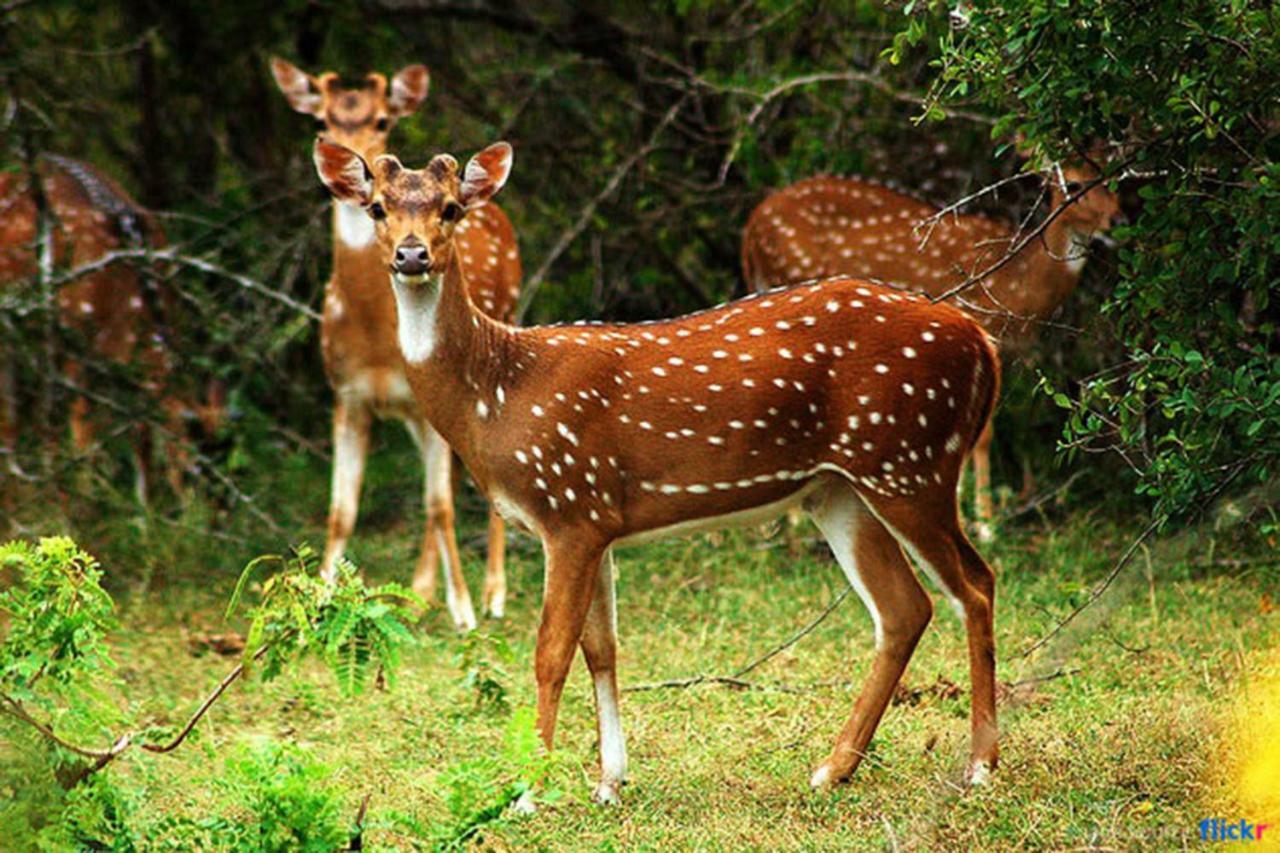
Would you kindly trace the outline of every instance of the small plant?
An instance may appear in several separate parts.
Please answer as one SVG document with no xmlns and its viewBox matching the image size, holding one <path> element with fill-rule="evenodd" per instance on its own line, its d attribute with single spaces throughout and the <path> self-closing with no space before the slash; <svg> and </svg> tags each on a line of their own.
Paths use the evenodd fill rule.
<svg viewBox="0 0 1280 853">
<path fill-rule="evenodd" d="M 99 584 L 101 573 L 94 559 L 66 538 L 52 538 L 33 545 L 16 541 L 0 548 L 0 568 L 18 570 L 18 581 L 0 596 L 0 610 L 9 619 L 0 648 L 0 712 L 42 735 L 63 758 L 73 755 L 92 761 L 58 777 L 67 789 L 121 755 L 138 739 L 146 752 L 165 753 L 179 746 L 230 684 L 249 672 L 253 662 L 264 660 L 261 676 L 266 681 L 278 675 L 287 664 L 308 653 L 318 653 L 333 672 L 344 695 L 360 692 L 375 670 L 393 682 L 403 646 L 415 640 L 406 625 L 417 615 L 408 606 L 418 601 L 412 592 L 396 585 L 369 590 L 349 563 L 343 563 L 333 584 L 314 575 L 315 553 L 304 544 L 290 556 L 254 559 L 243 572 L 227 611 L 234 613 L 254 568 L 276 560 L 282 571 L 263 582 L 261 602 L 253 612 L 244 657 L 168 742 L 154 742 L 158 732 L 147 730 L 145 739 L 129 733 L 114 739 L 109 750 L 78 746 L 67 737 L 105 737 L 120 717 L 98 686 L 114 678 L 114 666 L 105 648 L 104 634 L 113 624 L 114 603 Z"/>
<path fill-rule="evenodd" d="M 416 641 L 407 626 L 417 615 L 414 608 L 421 608 L 421 602 L 411 590 L 397 584 L 387 584 L 373 591 L 365 587 L 353 565 L 342 559 L 333 583 L 322 580 L 315 571 L 319 559 L 313 550 L 305 545 L 296 549 L 291 557 L 267 556 L 250 562 L 242 574 L 226 611 L 229 618 L 237 609 L 250 576 L 262 565 L 276 563 L 281 569 L 263 583 L 260 604 L 254 609 L 245 647 L 244 666 L 249 666 L 260 656 L 263 660 L 263 679 L 274 678 L 287 663 L 307 654 L 317 654 L 331 668 L 344 695 L 361 693 L 373 673 L 378 672 L 393 686 L 402 648 Z"/>
<path fill-rule="evenodd" d="M 245 751 L 227 762 L 227 775 L 216 783 L 234 798 L 246 813 L 247 818 L 224 830 L 227 849 L 247 851 L 312 851 L 327 853 L 345 846 L 352 834 L 352 827 L 343 815 L 340 792 L 329 783 L 334 771 L 311 759 L 298 747 L 268 743 Z"/>
<path fill-rule="evenodd" d="M 428 839 L 436 851 L 462 850 L 484 830 L 513 814 L 512 807 L 521 801 L 530 802 L 536 791 L 538 801 L 550 803 L 556 800 L 561 792 L 549 786 L 556 759 L 546 752 L 536 730 L 534 708 L 521 708 L 514 713 L 506 728 L 501 750 L 450 766 L 440 777 L 450 818 L 447 823 L 435 827 L 425 826 L 410 815 L 396 811 L 385 812 L 370 823 L 370 828 L 394 830 L 418 839 Z"/>
<path fill-rule="evenodd" d="M 3 635 L 0 639 L 0 712 L 5 720 L 4 733 L 17 737 L 15 726 L 25 735 L 34 730 L 51 750 L 54 770 L 67 787 L 79 778 L 83 763 L 76 758 L 97 758 L 71 745 L 72 739 L 105 737 L 120 716 L 98 686 L 111 678 L 115 668 L 104 641 L 106 632 L 115 626 L 114 602 L 100 586 L 102 573 L 95 559 L 66 537 L 45 538 L 34 544 L 17 540 L 0 546 L 0 576 L 11 583 L 0 595 Z"/>
<path fill-rule="evenodd" d="M 504 682 L 509 676 L 503 665 L 511 661 L 512 653 L 509 645 L 503 636 L 479 631 L 473 631 L 459 639 L 459 650 L 456 656 L 456 665 L 464 672 L 463 687 L 474 699 L 473 712 L 495 712 L 504 713 L 510 709 Z"/>
</svg>

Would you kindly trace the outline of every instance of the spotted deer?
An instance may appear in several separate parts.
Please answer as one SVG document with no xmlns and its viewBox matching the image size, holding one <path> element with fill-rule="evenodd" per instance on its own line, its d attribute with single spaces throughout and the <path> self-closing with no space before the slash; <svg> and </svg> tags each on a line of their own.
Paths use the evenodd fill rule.
<svg viewBox="0 0 1280 853">
<path fill-rule="evenodd" d="M 847 779 L 858 765 L 932 612 L 931 602 L 903 554 L 909 553 L 953 603 L 968 631 L 972 687 L 972 747 L 967 776 L 982 782 L 997 759 L 993 628 L 994 574 L 963 533 L 956 508 L 956 484 L 963 461 L 990 416 L 999 385 L 999 359 L 987 334 L 960 310 L 849 277 L 773 291 L 676 319 L 635 324 L 512 327 L 476 309 L 459 255 L 457 229 L 502 187 L 512 167 L 511 146 L 498 142 L 475 155 L 463 170 L 445 153 L 415 171 L 388 154 L 369 162 L 348 148 L 318 140 L 315 149 L 316 170 L 335 198 L 368 210 L 399 314 L 398 341 L 420 409 L 457 452 L 496 507 L 540 538 L 545 552 L 544 596 L 536 646 L 538 728 L 550 748 L 559 701 L 576 646 L 581 646 L 594 682 L 601 763 L 596 800 L 614 802 L 627 772 L 615 671 L 616 615 L 611 547 L 728 524 L 755 523 L 798 503 L 811 513 L 873 619 L 877 649 L 870 675 L 832 751 L 811 777 L 816 787 Z"/>
<path fill-rule="evenodd" d="M 773 192 L 750 214 L 741 245 L 744 279 L 755 290 L 833 275 L 854 275 L 886 281 L 937 297 L 1000 261 L 1019 238 L 1015 226 L 977 214 L 939 216 L 936 207 L 879 184 L 855 178 L 814 177 Z M 1003 349 L 1023 347 L 1033 337 L 1037 327 L 1057 310 L 1076 288 L 1091 239 L 1106 232 L 1120 212 L 1117 196 L 1102 183 L 1083 191 L 1099 174 L 1090 166 L 1063 168 L 1061 181 L 1050 182 L 1051 211 L 1073 200 L 1035 239 L 1028 242 L 1006 265 L 952 299 L 999 339 Z M 993 433 L 989 427 L 975 446 L 972 459 L 979 536 L 990 540 L 992 515 L 989 454 Z"/>
<path fill-rule="evenodd" d="M 438 563 L 445 577 L 445 599 L 456 627 L 465 631 L 475 627 L 476 619 L 462 571 L 455 532 L 450 449 L 415 407 L 395 335 L 396 313 L 394 300 L 386 284 L 387 264 L 376 245 L 374 223 L 364 210 L 337 199 L 333 205 L 333 264 L 325 295 L 320 339 L 327 378 L 335 395 L 331 499 L 322 572 L 330 578 L 354 529 L 372 420 L 374 416 L 402 420 L 421 452 L 424 469 L 425 532 L 413 582 L 413 589 L 428 600 L 434 598 Z M 428 95 L 429 75 L 424 65 L 407 65 L 389 80 L 373 72 L 360 81 L 345 84 L 333 71 L 311 76 L 280 58 L 272 58 L 270 69 L 293 110 L 314 117 L 321 135 L 373 159 L 384 153 L 388 134 L 398 120 L 415 112 Z M 477 211 L 456 229 L 460 262 L 467 268 L 471 299 L 489 316 L 509 321 L 516 305 L 522 272 L 514 229 L 501 208 L 492 205 Z M 501 515 L 491 510 L 489 518 L 487 568 L 482 602 L 489 615 L 502 617 L 505 606 L 505 532 Z"/>
<path fill-rule="evenodd" d="M 206 398 L 198 401 L 194 388 L 176 388 L 173 353 L 166 339 L 166 315 L 171 314 L 172 290 L 161 283 L 146 280 L 135 265 L 119 261 L 73 279 L 57 289 L 56 302 L 60 324 L 83 342 L 82 355 L 74 352 L 62 360 L 63 375 L 75 389 L 90 390 L 93 380 L 81 356 L 137 368 L 145 392 L 155 400 L 160 411 L 167 454 L 166 475 L 174 492 L 182 495 L 182 475 L 190 466 L 185 440 L 187 419 L 199 419 L 209 433 L 216 429 L 222 413 L 221 385 L 211 383 Z M 113 250 L 141 247 L 162 248 L 167 240 L 157 219 L 137 204 L 117 182 L 85 162 L 47 153 L 40 160 L 37 171 L 50 218 L 50 256 L 58 271 L 90 264 Z M 34 277 L 38 263 L 38 208 L 36 194 L 25 175 L 0 172 L 0 287 Z M 20 428 L 13 362 L 5 352 L 0 389 L 0 449 L 16 467 L 15 451 Z M 131 429 L 135 466 L 135 489 L 139 502 L 146 507 L 151 492 L 153 423 L 142 419 Z M 88 396 L 80 390 L 74 392 L 70 416 L 71 439 L 78 454 L 87 454 L 95 444 L 98 428 Z"/>
</svg>

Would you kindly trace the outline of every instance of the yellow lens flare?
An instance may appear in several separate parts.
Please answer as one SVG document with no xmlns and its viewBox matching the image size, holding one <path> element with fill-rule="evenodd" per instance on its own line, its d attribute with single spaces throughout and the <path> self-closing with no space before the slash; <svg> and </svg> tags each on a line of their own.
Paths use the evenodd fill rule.
<svg viewBox="0 0 1280 853">
<path fill-rule="evenodd" d="M 1271 826 L 1263 840 L 1266 849 L 1280 849 L 1280 652 L 1276 652 L 1262 671 L 1251 677 L 1238 699 L 1229 733 L 1238 760 L 1234 780 L 1234 794 L 1242 810 L 1242 817 Z"/>
</svg>

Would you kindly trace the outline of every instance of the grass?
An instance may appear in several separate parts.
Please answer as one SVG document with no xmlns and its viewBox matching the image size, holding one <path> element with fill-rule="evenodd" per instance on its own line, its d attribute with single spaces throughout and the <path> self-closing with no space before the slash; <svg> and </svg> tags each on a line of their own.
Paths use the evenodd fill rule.
<svg viewBox="0 0 1280 853">
<path fill-rule="evenodd" d="M 997 635 L 1001 691 L 1002 764 L 990 788 L 969 792 L 959 785 L 967 744 L 968 675 L 963 630 L 943 601 L 873 742 L 872 756 L 848 786 L 813 794 L 806 783 L 849 711 L 873 653 L 870 620 L 852 595 L 809 635 L 747 676 L 753 690 L 710 685 L 626 693 L 623 707 L 632 773 L 621 807 L 604 809 L 588 802 L 596 764 L 593 702 L 584 664 L 576 661 L 562 704 L 553 785 L 564 793 L 530 817 L 508 816 L 482 830 L 481 841 L 491 848 L 741 848 L 819 849 L 1068 847 L 1175 848 L 1198 843 L 1198 821 L 1209 816 L 1280 821 L 1280 816 L 1248 813 L 1233 791 L 1233 770 L 1250 748 L 1232 740 L 1231 718 L 1252 678 L 1271 665 L 1280 643 L 1280 580 L 1274 566 L 1247 564 L 1224 570 L 1220 558 L 1270 557 L 1275 547 L 1244 526 L 1187 530 L 1157 541 L 1134 562 L 1105 596 L 1044 648 L 1024 659 L 1018 655 L 1086 596 L 1138 529 L 1081 515 L 1011 530 L 987 552 L 998 569 Z M 165 758 L 129 756 L 111 771 L 133 786 L 145 820 L 227 814 L 233 807 L 213 781 L 236 746 L 269 738 L 298 744 L 332 768 L 352 817 L 368 794 L 373 818 L 394 809 L 430 826 L 445 819 L 447 790 L 440 780 L 451 765 L 498 750 L 510 713 L 477 709 L 476 689 L 465 681 L 467 642 L 453 633 L 439 605 L 423 621 L 421 645 L 409 652 L 397 688 L 343 700 L 318 666 L 233 690 L 201 725 L 198 741 Z M 701 536 L 619 551 L 620 675 L 624 687 L 700 674 L 730 674 L 793 635 L 843 590 L 843 578 L 811 527 L 801 527 L 796 546 L 753 530 Z M 116 655 L 135 717 L 177 724 L 229 667 L 228 659 L 189 653 L 190 637 L 228 630 L 221 614 L 238 568 L 258 544 L 213 540 L 171 528 L 121 534 L 117 547 L 140 535 L 156 552 L 136 563 L 148 586 L 123 593 Z M 512 537 L 508 618 L 479 629 L 509 646 L 472 641 L 514 708 L 533 704 L 532 658 L 541 588 L 541 558 L 532 539 Z M 404 498 L 416 487 L 404 468 L 381 462 L 365 507 L 352 552 L 373 582 L 408 579 L 418 537 Z M 316 543 L 322 538 L 323 478 L 318 465 L 282 473 L 303 509 L 289 525 Z M 473 594 L 478 593 L 484 553 L 475 544 L 464 553 Z M 374 829 L 364 839 L 373 847 L 406 844 L 403 834 Z M 482 541 L 481 516 L 470 511 L 462 539 Z"/>
</svg>

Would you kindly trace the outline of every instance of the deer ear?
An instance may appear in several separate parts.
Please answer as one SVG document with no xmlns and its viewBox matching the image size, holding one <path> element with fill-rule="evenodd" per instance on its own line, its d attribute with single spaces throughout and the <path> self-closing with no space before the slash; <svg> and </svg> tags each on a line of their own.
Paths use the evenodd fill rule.
<svg viewBox="0 0 1280 853">
<path fill-rule="evenodd" d="M 372 198 L 373 186 L 373 176 L 367 164 L 359 154 L 343 146 L 318 138 L 315 143 L 313 157 L 318 176 L 337 200 L 362 206 L 369 204 Z"/>
<path fill-rule="evenodd" d="M 290 63 L 277 57 L 272 57 L 270 64 L 272 73 L 279 88 L 285 96 L 292 108 L 297 112 L 318 117 L 322 116 L 323 99 L 315 80 L 309 75 Z"/>
<path fill-rule="evenodd" d="M 415 64 L 406 67 L 397 72 L 391 81 L 390 92 L 387 103 L 392 117 L 400 118 L 415 112 L 427 96 L 429 87 L 429 74 L 425 65 Z"/>
<path fill-rule="evenodd" d="M 460 200 L 465 207 L 469 209 L 483 205 L 503 187 L 511 171 L 513 154 L 512 146 L 505 142 L 499 142 L 491 145 L 475 155 L 466 165 L 460 191 Z"/>
</svg>

